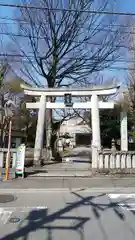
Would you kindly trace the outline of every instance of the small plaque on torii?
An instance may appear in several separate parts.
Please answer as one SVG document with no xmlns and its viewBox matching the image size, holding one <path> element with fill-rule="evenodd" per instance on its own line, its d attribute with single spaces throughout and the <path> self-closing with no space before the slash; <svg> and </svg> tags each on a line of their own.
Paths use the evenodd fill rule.
<svg viewBox="0 0 135 240">
<path fill-rule="evenodd" d="M 64 102 L 66 107 L 72 107 L 73 105 L 72 98 L 72 94 L 70 94 L 68 93 L 64 95 Z"/>
</svg>

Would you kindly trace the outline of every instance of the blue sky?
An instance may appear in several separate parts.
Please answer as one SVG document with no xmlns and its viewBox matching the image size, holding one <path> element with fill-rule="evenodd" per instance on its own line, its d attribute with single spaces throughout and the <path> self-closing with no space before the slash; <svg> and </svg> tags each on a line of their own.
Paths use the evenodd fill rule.
<svg viewBox="0 0 135 240">
<path fill-rule="evenodd" d="M 119 4 L 119 11 L 135 13 L 135 0 L 118 0 Z M 115 76 L 119 78 L 117 79 L 126 79 L 127 75 L 127 72 L 124 70 L 113 70 L 111 71 L 107 71 L 105 72 L 107 76 Z M 125 64 L 124 67 L 126 67 Z M 124 80 L 123 82 L 125 82 Z M 135 20 L 135 17 L 134 18 Z"/>
<path fill-rule="evenodd" d="M 120 0 L 121 3 L 120 4 L 121 11 L 132 12 L 132 13 L 135 12 L 135 0 Z"/>
<path fill-rule="evenodd" d="M 135 13 L 135 0 L 119 0 L 119 11 Z M 127 71 L 123 70 L 115 70 L 109 71 L 111 70 L 107 71 L 109 70 L 105 71 L 105 73 L 107 78 L 109 77 L 116 76 L 121 82 L 121 78 L 124 84 L 127 78 Z M 135 17 L 134 18 L 135 20 Z"/>
<path fill-rule="evenodd" d="M 120 11 L 129 12 L 135 13 L 135 0 L 119 0 L 120 4 L 119 5 L 119 9 Z M 126 75 L 126 72 L 121 70 L 120 71 L 118 70 L 115 70 L 111 71 L 105 71 L 104 73 L 106 74 L 107 78 L 111 76 L 115 76 L 121 79 L 124 79 Z M 10 17 L 14 17 L 15 15 L 15 9 L 13 8 L 0 8 L 0 17 L 5 16 Z M 0 3 L 19 3 L 19 0 L 0 0 Z"/>
</svg>

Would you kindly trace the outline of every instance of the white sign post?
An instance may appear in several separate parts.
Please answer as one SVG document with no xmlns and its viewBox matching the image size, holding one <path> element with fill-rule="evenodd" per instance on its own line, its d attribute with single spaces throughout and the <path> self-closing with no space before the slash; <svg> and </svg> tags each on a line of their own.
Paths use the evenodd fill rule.
<svg viewBox="0 0 135 240">
<path fill-rule="evenodd" d="M 26 148 L 25 144 L 21 144 L 17 149 L 17 153 L 16 164 L 16 174 L 19 175 L 21 174 L 23 178 L 24 176 L 24 167 L 25 153 Z"/>
</svg>

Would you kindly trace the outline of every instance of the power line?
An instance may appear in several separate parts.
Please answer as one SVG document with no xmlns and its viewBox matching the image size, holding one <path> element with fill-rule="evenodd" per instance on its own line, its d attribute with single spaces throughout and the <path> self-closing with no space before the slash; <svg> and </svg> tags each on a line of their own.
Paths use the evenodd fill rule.
<svg viewBox="0 0 135 240">
<path fill-rule="evenodd" d="M 118 32 L 118 29 L 114 30 L 110 29 L 110 26 L 107 27 L 109 27 L 108 30 L 106 26 L 106 28 L 100 27 L 96 27 L 95 25 L 95 28 L 90 28 L 89 30 L 93 31 L 106 32 L 116 33 L 117 30 Z M 133 34 L 134 36 L 135 32 L 133 31 L 129 31 L 121 30 L 119 29 L 119 32 L 125 34 Z M 13 25 L 15 25 L 13 24 L 17 25 L 17 23 L 7 23 L 3 22 L 1 23 L 0 21 L 0 25 L 10 25 L 8 24 Z M 28 37 L 30 36 L 27 35 L 19 34 L 19 36 Z M 15 33 L 8 33 L 11 34 L 17 34 Z M 3 34 L 5 34 L 4 32 Z"/>
<path fill-rule="evenodd" d="M 20 18 L 7 17 L 0 17 L 0 20 L 15 21 L 18 22 L 22 22 L 27 24 L 28 22 L 24 20 L 18 19 Z"/>
<path fill-rule="evenodd" d="M 113 66 L 115 67 L 111 66 L 113 67 L 110 66 L 105 67 L 102 71 L 105 70 L 118 70 L 131 71 L 135 71 L 135 68 L 127 67 Z M 18 60 L 20 59 L 10 59 L 12 60 L 8 59 L 9 62 L 14 63 L 26 63 L 31 64 L 32 61 L 33 64 L 34 62 L 32 59 L 31 62 L 29 61 L 24 59 Z M 3 56 L 7 57 L 10 56 L 8 57 L 12 56 L 10 54 L 8 55 L 9 54 L 5 55 L 7 54 L 3 55 L 5 54 L 0 54 L 0 61 L 1 60 L 3 60 L 4 62 L 5 58 L 1 58 L 1 57 L 5 57 Z M 107 59 L 106 62 L 108 62 Z M 15 55 L 18 56 L 20 55 Z"/>
<path fill-rule="evenodd" d="M 15 61 L 17 60 L 13 58 L 21 58 L 21 60 L 18 59 L 17 61 L 22 61 L 29 62 L 29 60 L 27 60 L 25 59 L 30 59 L 30 61 L 34 62 L 36 62 L 34 55 L 25 55 L 27 56 L 20 54 L 12 54 L 0 53 L 0 57 L 5 57 L 12 58 L 11 61 L 14 60 L 12 61 L 16 60 Z M 115 61 L 117 62 L 115 63 L 133 63 L 133 61 L 131 60 L 124 60 L 120 59 Z M 61 59 L 66 60 L 76 60 L 79 58 L 75 57 L 64 57 Z M 86 58 L 82 58 L 87 61 L 88 60 L 90 60 L 94 62 L 94 61 L 98 61 L 98 59 L 92 59 L 88 58 L 84 57 Z M 108 62 L 112 62 L 115 60 L 111 59 L 107 59 L 103 61 L 106 63 Z"/>
<path fill-rule="evenodd" d="M 39 39 L 44 40 L 42 39 L 46 40 L 44 39 L 50 40 L 48 38 L 44 37 L 39 37 L 33 36 L 29 36 L 21 34 L 8 33 L 0 32 L 0 35 L 3 35 L 13 37 L 11 36 L 15 37 L 19 37 L 30 38 L 31 37 L 31 39 L 35 39 L 34 38 L 41 40 Z M 114 46 L 114 47 L 119 48 L 125 48 L 131 51 L 134 50 L 132 47 L 128 47 L 124 45 L 117 45 L 119 46 L 115 45 Z M 87 43 L 87 44 L 97 46 L 101 46 L 101 43 L 91 42 L 88 43 L 88 40 Z M 75 43 L 79 44 L 79 41 L 77 41 L 73 40 L 73 43 Z M 80 43 L 80 44 L 83 43 L 81 40 Z M 84 41 L 85 44 L 85 39 Z"/>
<path fill-rule="evenodd" d="M 33 55 L 29 55 L 15 54 L 16 53 L 12 54 L 13 53 L 8 54 L 4 53 L 0 53 L 0 57 L 4 57 L 19 58 L 23 58 L 21 59 L 25 58 L 29 59 L 32 58 L 30 59 L 35 59 L 35 56 Z M 120 63 L 133 63 L 133 61 L 131 60 L 125 60 L 120 59 L 115 62 Z M 64 57 L 61 59 L 66 60 L 73 60 L 71 59 L 75 60 L 79 58 L 75 57 Z M 111 59 L 108 59 L 104 60 L 104 62 L 112 62 L 115 60 Z M 86 59 L 86 57 L 82 59 L 86 60 L 90 60 L 90 58 L 87 57 Z M 93 59 L 93 60 L 91 59 L 91 61 L 98 61 L 98 59 Z"/>
<path fill-rule="evenodd" d="M 113 70 L 118 70 L 131 71 L 135 71 L 135 68 L 121 67 L 117 66 L 119 67 L 108 67 L 103 70 L 107 69 L 108 71 L 108 69 Z"/>
<path fill-rule="evenodd" d="M 101 70 L 98 71 L 110 70 L 113 71 L 111 70 L 115 70 L 128 71 L 135 71 L 135 68 L 121 67 L 117 66 L 119 67 L 113 67 L 107 66 L 109 67 L 106 67 Z M 13 61 L 11 62 L 19 63 L 23 63 L 23 60 L 22 62 L 20 61 Z M 27 62 L 25 63 L 29 63 L 29 64 L 31 63 Z"/>
<path fill-rule="evenodd" d="M 26 21 L 18 18 L 14 18 L 4 17 L 0 17 L 0 20 L 15 21 L 14 23 L 10 22 L 12 23 L 4 22 L 2 24 L 18 24 L 18 22 L 21 22 L 23 24 L 28 24 L 30 23 Z M 103 29 L 105 27 L 116 27 L 125 28 L 129 28 L 129 25 L 115 24 L 104 24 L 102 25 Z M 94 24 L 93 25 L 94 27 L 98 26 L 100 25 Z M 59 25 L 58 23 L 57 25 Z M 1 24 L 1 21 L 0 23 Z"/>
<path fill-rule="evenodd" d="M 13 33 L 7 32 L 0 32 L 0 35 L 4 35 L 9 36 L 19 37 L 30 38 L 31 37 L 32 38 L 36 38 L 37 40 L 37 38 L 42 40 L 46 38 L 44 37 L 38 36 L 40 37 L 32 36 L 30 34 L 30 36 L 22 34 Z"/>
<path fill-rule="evenodd" d="M 87 13 L 94 14 L 111 15 L 128 16 L 135 16 L 135 13 L 127 12 L 106 11 L 98 10 L 86 10 L 76 9 L 60 8 L 54 8 L 42 7 L 31 5 L 13 4 L 8 4 L 0 3 L 0 7 L 9 7 L 14 8 L 31 9 L 39 10 L 56 11 L 73 12 Z"/>
<path fill-rule="evenodd" d="M 42 40 L 47 38 L 45 37 L 40 36 L 36 37 L 38 36 L 34 36 L 23 34 L 21 34 L 9 32 L 0 32 L 0 35 L 14 36 L 17 37 L 32 38 L 41 39 Z M 73 42 L 79 43 L 79 41 L 75 41 L 75 39 Z M 95 44 L 98 45 L 96 43 L 93 43 L 93 45 Z M 49 40 L 49 36 L 47 39 Z M 129 33 L 130 35 L 130 32 L 126 32 Z M 82 42 L 81 40 L 80 43 Z M 101 45 L 100 43 L 99 45 Z"/>
</svg>

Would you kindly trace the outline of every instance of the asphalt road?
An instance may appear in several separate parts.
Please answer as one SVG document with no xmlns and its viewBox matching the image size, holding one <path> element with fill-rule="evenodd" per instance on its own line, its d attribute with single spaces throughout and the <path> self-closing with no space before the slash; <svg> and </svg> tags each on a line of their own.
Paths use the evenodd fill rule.
<svg viewBox="0 0 135 240">
<path fill-rule="evenodd" d="M 89 147 L 84 147 L 81 146 L 74 148 L 68 152 L 67 153 L 63 153 L 62 161 L 65 162 L 61 164 L 63 164 L 63 168 L 72 169 L 81 170 L 81 169 L 83 170 L 90 169 L 91 157 L 91 148 Z M 67 167 L 66 168 L 66 163 L 72 163 Z"/>
<path fill-rule="evenodd" d="M 17 198 L 16 200 L 10 203 L 0 203 L 0 239 L 3 240 L 38 240 L 36 239 L 45 240 L 88 240 L 92 239 L 101 240 L 112 240 L 116 239 L 121 240 L 135 240 L 135 189 L 129 192 L 124 193 L 114 192 L 106 192 L 105 188 L 100 191 L 94 191 L 89 189 L 72 191 L 64 190 L 60 190 L 54 191 L 50 189 L 46 190 L 43 189 L 39 191 L 35 189 L 36 190 L 17 191 L 15 194 Z M 2 194 L 1 190 L 0 194 Z"/>
</svg>

